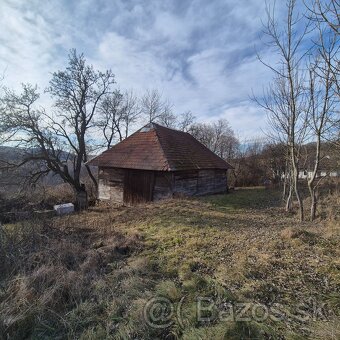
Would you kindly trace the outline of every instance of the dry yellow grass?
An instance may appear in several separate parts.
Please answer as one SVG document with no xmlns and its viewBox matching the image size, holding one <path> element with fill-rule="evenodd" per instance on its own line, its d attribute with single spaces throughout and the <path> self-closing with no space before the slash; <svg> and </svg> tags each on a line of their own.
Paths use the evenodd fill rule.
<svg viewBox="0 0 340 340">
<path fill-rule="evenodd" d="M 25 337 L 102 339 L 109 338 L 155 338 L 212 339 L 257 337 L 262 338 L 283 338 L 304 337 L 322 334 L 321 317 L 327 316 L 331 328 L 337 324 L 339 308 L 339 216 L 330 207 L 325 217 L 314 223 L 298 224 L 294 215 L 284 213 L 280 207 L 277 192 L 260 189 L 238 191 L 229 195 L 207 197 L 200 199 L 181 199 L 131 207 L 118 207 L 98 206 L 86 212 L 64 217 L 57 217 L 50 221 L 31 222 L 31 242 L 25 232 L 22 237 L 26 242 L 25 253 L 15 253 L 6 266 L 13 266 L 3 279 L 1 298 L 0 332 L 18 338 Z M 236 303 L 253 302 L 269 307 L 279 303 L 294 316 L 278 321 L 268 319 L 262 322 L 226 322 L 217 318 L 208 323 L 197 322 L 197 301 L 198 296 Z M 146 325 L 142 310 L 149 299 L 157 296 L 167 297 L 177 307 L 181 303 L 181 320 L 174 316 L 168 328 L 155 329 Z M 313 307 L 323 305 L 322 315 L 302 322 L 297 318 L 302 302 L 305 311 L 314 316 Z M 12 226 L 12 232 L 28 228 L 27 224 Z M 329 198 L 328 207 L 339 198 Z"/>
</svg>

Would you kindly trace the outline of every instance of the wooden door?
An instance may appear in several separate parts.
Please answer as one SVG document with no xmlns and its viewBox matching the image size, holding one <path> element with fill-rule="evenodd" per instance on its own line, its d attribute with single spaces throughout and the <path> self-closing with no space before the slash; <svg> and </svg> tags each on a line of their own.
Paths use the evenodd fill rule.
<svg viewBox="0 0 340 340">
<path fill-rule="evenodd" d="M 131 204 L 136 204 L 145 202 L 152 201 L 153 197 L 154 177 L 154 171 L 132 170 L 126 170 L 124 177 L 124 193 L 123 197 L 124 203 Z"/>
</svg>

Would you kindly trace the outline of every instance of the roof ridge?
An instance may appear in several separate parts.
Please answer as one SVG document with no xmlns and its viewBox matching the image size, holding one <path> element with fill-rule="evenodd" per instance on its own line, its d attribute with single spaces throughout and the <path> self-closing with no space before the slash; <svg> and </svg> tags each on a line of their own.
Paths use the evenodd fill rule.
<svg viewBox="0 0 340 340">
<path fill-rule="evenodd" d="M 172 167 L 169 161 L 169 158 L 164 149 L 160 140 L 159 132 L 157 128 L 154 129 L 155 131 L 158 143 L 161 149 L 163 155 L 167 165 L 166 171 L 167 170 L 169 171 L 172 170 Z M 151 123 L 154 124 L 158 127 L 164 127 L 160 125 L 155 123 Z"/>
<path fill-rule="evenodd" d="M 170 127 L 159 124 L 160 123 L 151 122 L 151 124 L 156 125 L 154 126 L 162 128 L 177 132 L 182 133 L 187 133 L 187 132 L 179 130 L 175 128 Z"/>
<path fill-rule="evenodd" d="M 202 143 L 191 134 L 188 132 L 183 132 L 186 133 L 193 139 L 197 142 L 204 148 L 208 151 L 210 151 L 217 157 L 226 163 L 230 166 L 230 168 L 234 169 L 234 167 L 228 162 L 220 156 L 215 152 L 214 152 L 207 147 L 207 146 Z"/>
</svg>

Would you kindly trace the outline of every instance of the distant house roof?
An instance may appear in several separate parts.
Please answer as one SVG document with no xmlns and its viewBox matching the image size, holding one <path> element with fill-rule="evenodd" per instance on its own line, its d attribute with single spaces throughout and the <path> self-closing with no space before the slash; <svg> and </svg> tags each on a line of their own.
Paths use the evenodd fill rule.
<svg viewBox="0 0 340 340">
<path fill-rule="evenodd" d="M 188 133 L 183 132 L 168 128 L 162 126 L 151 122 L 127 138 L 88 162 L 88 164 L 103 167 L 110 167 L 162 171 L 172 171 L 196 169 L 227 169 L 233 167 L 207 148 Z"/>
</svg>

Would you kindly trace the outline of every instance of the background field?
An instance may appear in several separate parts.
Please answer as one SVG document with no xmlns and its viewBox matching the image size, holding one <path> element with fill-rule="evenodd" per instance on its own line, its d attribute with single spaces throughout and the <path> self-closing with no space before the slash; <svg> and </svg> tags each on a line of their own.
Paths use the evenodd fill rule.
<svg viewBox="0 0 340 340">
<path fill-rule="evenodd" d="M 280 206 L 279 192 L 262 188 L 238 190 L 230 194 L 205 197 L 198 199 L 178 199 L 134 207 L 96 206 L 85 212 L 49 220 L 36 220 L 4 225 L 1 232 L 0 334 L 11 339 L 32 338 L 70 338 L 97 339 L 112 338 L 223 339 L 288 338 L 336 339 L 340 337 L 339 318 L 340 300 L 339 296 L 340 270 L 339 242 L 340 238 L 339 214 L 340 198 L 336 193 L 327 197 L 320 205 L 321 218 L 315 223 L 297 223 L 295 214 L 286 214 Z M 218 313 L 228 303 L 234 306 L 244 302 L 258 303 L 269 309 L 278 304 L 286 311 L 285 317 L 278 321 L 267 318 L 252 318 L 246 322 L 224 321 Z M 171 301 L 175 309 L 180 305 L 180 316 L 172 314 L 168 328 L 154 328 L 147 324 L 143 311 L 148 301 L 155 297 L 165 297 Z M 217 305 L 208 322 L 197 321 L 197 297 L 210 297 Z"/>
</svg>

